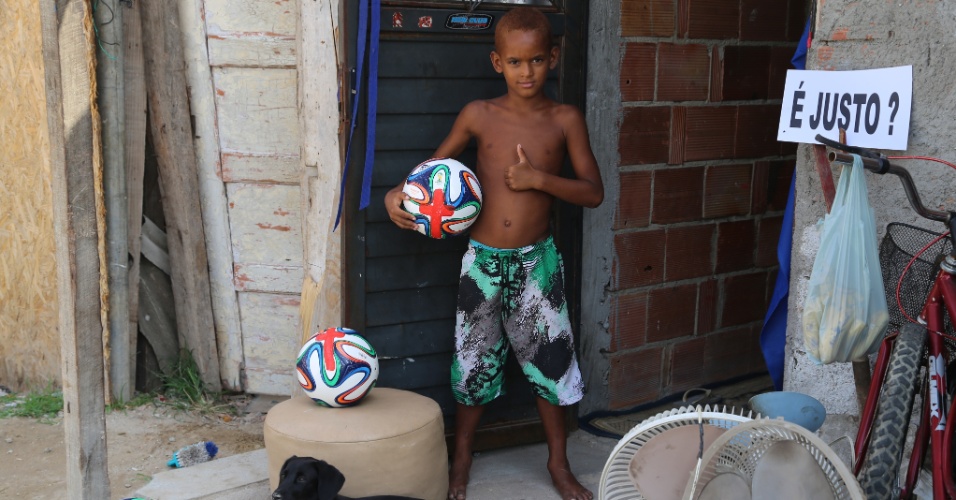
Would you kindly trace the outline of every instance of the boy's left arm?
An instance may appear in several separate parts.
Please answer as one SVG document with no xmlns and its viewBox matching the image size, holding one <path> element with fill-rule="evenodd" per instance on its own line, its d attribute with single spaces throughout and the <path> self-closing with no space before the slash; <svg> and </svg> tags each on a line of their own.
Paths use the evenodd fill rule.
<svg viewBox="0 0 956 500">
<path fill-rule="evenodd" d="M 566 136 L 567 151 L 575 174 L 574 180 L 534 169 L 528 160 L 521 146 L 518 145 L 519 164 L 510 167 L 506 174 L 506 182 L 510 188 L 515 190 L 534 189 L 546 192 L 564 201 L 589 208 L 595 208 L 602 203 L 604 195 L 603 184 L 597 162 L 590 147 L 588 133 L 584 117 L 577 108 L 568 107 L 568 111 L 561 116 L 562 123 Z"/>
</svg>

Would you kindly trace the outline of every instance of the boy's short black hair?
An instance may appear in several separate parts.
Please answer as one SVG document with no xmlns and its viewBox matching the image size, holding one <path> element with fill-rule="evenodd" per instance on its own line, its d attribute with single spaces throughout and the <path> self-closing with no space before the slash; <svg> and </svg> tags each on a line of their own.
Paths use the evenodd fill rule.
<svg viewBox="0 0 956 500">
<path fill-rule="evenodd" d="M 549 21 L 545 15 L 537 9 L 532 7 L 519 7 L 511 10 L 501 17 L 495 29 L 495 50 L 499 49 L 502 43 L 502 38 L 505 33 L 511 31 L 525 31 L 537 33 L 544 37 L 549 47 L 553 44 L 551 26 Z"/>
</svg>

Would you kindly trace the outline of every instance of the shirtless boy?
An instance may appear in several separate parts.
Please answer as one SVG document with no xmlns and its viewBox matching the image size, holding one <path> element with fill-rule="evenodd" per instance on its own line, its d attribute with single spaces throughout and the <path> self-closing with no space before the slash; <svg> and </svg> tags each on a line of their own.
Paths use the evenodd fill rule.
<svg viewBox="0 0 956 500">
<path fill-rule="evenodd" d="M 478 151 L 475 169 L 484 194 L 482 210 L 470 232 L 471 241 L 463 258 L 458 300 L 455 358 L 452 369 L 452 384 L 457 403 L 455 449 L 452 455 L 448 499 L 464 500 L 472 461 L 473 437 L 486 404 L 502 393 L 504 361 L 511 347 L 536 393 L 536 402 L 545 432 L 549 451 L 547 467 L 563 500 L 590 500 L 593 496 L 572 474 L 566 452 L 565 408 L 583 398 L 583 384 L 577 362 L 564 294 L 562 264 L 551 237 L 549 223 L 554 198 L 593 209 L 603 201 L 603 184 L 590 145 L 585 121 L 579 109 L 550 100 L 543 92 L 548 72 L 558 64 L 559 49 L 553 45 L 548 18 L 533 8 L 516 8 L 501 18 L 497 26 L 491 64 L 506 79 L 507 93 L 497 98 L 471 102 L 462 109 L 449 134 L 433 156 L 455 158 L 474 138 Z M 402 229 L 415 230 L 414 217 L 400 207 L 405 196 L 401 184 L 387 193 L 385 202 L 391 220 Z M 558 176 L 566 154 L 570 158 L 576 178 Z"/>
</svg>

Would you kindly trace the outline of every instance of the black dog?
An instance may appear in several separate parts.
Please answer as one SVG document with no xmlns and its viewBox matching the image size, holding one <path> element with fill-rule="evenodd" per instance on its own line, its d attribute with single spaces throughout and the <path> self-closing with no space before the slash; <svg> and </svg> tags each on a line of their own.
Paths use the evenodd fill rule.
<svg viewBox="0 0 956 500">
<path fill-rule="evenodd" d="M 310 457 L 298 457 L 293 455 L 285 461 L 280 471 L 278 486 L 272 495 L 272 500 L 420 500 L 409 497 L 388 495 L 364 497 L 357 499 L 352 499 L 338 494 L 345 482 L 345 477 L 338 469 L 327 462 Z"/>
</svg>

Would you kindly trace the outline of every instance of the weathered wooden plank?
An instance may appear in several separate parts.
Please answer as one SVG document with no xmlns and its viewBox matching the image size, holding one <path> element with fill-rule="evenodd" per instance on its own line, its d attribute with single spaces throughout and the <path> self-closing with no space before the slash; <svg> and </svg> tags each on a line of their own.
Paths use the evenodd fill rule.
<svg viewBox="0 0 956 500">
<path fill-rule="evenodd" d="M 393 256 L 367 259 L 366 269 L 368 274 L 366 286 L 367 292 L 374 292 L 440 286 L 457 286 L 459 279 L 459 270 L 463 252 L 446 252 L 446 253 Z"/>
<path fill-rule="evenodd" d="M 295 37 L 279 37 L 252 35 L 248 35 L 244 33 L 235 33 L 226 35 L 212 35 L 208 36 L 209 62 L 212 67 L 294 68 L 296 63 Z"/>
<path fill-rule="evenodd" d="M 382 43 L 380 49 L 379 78 L 425 78 L 432 77 L 455 78 L 502 78 L 494 71 L 489 58 L 494 45 L 488 42 L 476 43 L 452 43 L 429 41 L 422 39 L 408 39 L 400 41 L 392 40 Z"/>
<path fill-rule="evenodd" d="M 423 289 L 371 293 L 367 295 L 366 322 L 367 327 L 446 318 L 454 316 L 456 308 L 457 286 L 435 287 Z M 420 307 L 421 304 L 428 304 L 427 308 Z"/>
<path fill-rule="evenodd" d="M 383 385 L 401 389 L 412 389 L 418 387 L 426 387 L 434 384 L 436 380 L 450 380 L 451 370 L 451 355 L 447 353 L 391 359 L 384 359 L 379 361 L 380 372 L 379 379 Z"/>
<path fill-rule="evenodd" d="M 279 0 L 267 2 L 260 2 L 244 0 L 205 0 L 206 23 L 210 34 L 219 34 L 235 32 L 268 34 L 273 36 L 290 35 L 296 34 L 296 19 L 298 12 L 298 3 L 294 0 Z"/>
<path fill-rule="evenodd" d="M 415 255 L 421 253 L 431 254 L 453 252 L 464 253 L 467 242 L 466 237 L 435 240 L 424 236 L 416 232 L 400 229 L 390 222 L 369 223 L 366 235 L 367 246 L 366 251 L 368 258 L 401 255 Z"/>
<path fill-rule="evenodd" d="M 138 327 L 139 287 L 141 251 L 140 231 L 142 226 L 145 157 L 147 120 L 146 111 L 147 105 L 143 61 L 140 5 L 138 2 L 131 5 L 123 17 L 123 27 L 125 95 L 124 109 L 125 119 L 125 150 L 127 174 L 127 233 L 130 266 L 128 276 L 128 308 L 130 340 L 129 361 L 134 378 L 136 371 L 136 347 Z"/>
<path fill-rule="evenodd" d="M 229 212 L 232 229 L 232 240 L 235 264 L 255 263 L 282 266 L 300 266 L 302 262 L 302 243 L 299 198 L 299 191 L 297 186 L 273 184 L 228 184 L 227 189 L 229 204 Z"/>
<path fill-rule="evenodd" d="M 179 8 L 176 2 L 144 2 L 142 6 L 143 41 L 147 96 L 150 113 L 150 132 L 157 153 L 172 270 L 173 289 L 176 300 L 177 328 L 184 341 L 180 343 L 191 351 L 205 385 L 214 391 L 221 388 L 218 350 L 213 319 L 205 236 L 199 216 L 202 212 L 188 98 L 186 92 L 186 81 L 182 34 L 179 30 Z"/>
<path fill-rule="evenodd" d="M 304 269 L 300 266 L 278 266 L 255 264 L 237 264 L 235 266 L 235 287 L 237 291 L 250 291 L 280 293 L 299 293 L 304 276 Z"/>
<path fill-rule="evenodd" d="M 447 135 L 457 115 L 457 112 L 445 114 L 411 115 L 407 114 L 397 115 L 379 115 L 377 121 L 376 150 L 395 150 L 422 149 L 434 151 Z"/>
<path fill-rule="evenodd" d="M 174 298 L 169 277 L 160 269 L 148 261 L 143 261 L 140 274 L 141 279 L 137 286 L 140 290 L 140 302 L 138 312 L 141 331 L 155 353 L 159 367 L 164 374 L 172 374 L 172 368 L 179 358 L 180 351 L 179 346 L 174 306 Z"/>
<path fill-rule="evenodd" d="M 232 285 L 232 265 L 226 197 L 220 170 L 220 155 L 214 95 L 206 45 L 205 5 L 203 0 L 179 0 L 179 17 L 186 55 L 187 82 L 189 87 L 190 109 L 194 122 L 193 136 L 197 162 L 203 227 L 206 239 L 213 318 L 220 363 L 220 378 L 228 389 L 242 390 L 241 369 L 242 364 L 241 329 L 237 300 Z"/>
<path fill-rule="evenodd" d="M 457 404 L 452 393 L 449 384 L 417 388 L 411 389 L 414 392 L 430 398 L 438 404 L 446 418 L 455 414 Z M 391 387 L 386 383 L 380 382 L 376 387 Z M 446 434 L 452 430 L 450 427 L 446 427 Z"/>
<path fill-rule="evenodd" d="M 403 78 L 379 78 L 379 89 L 378 113 L 382 115 L 387 114 L 406 114 L 457 113 L 467 104 L 477 98 L 486 99 L 502 95 L 508 91 L 504 81 L 499 74 L 494 77 L 481 79 L 441 78 L 422 80 Z M 466 85 L 469 89 L 468 94 L 459 90 Z"/>
<path fill-rule="evenodd" d="M 451 353 L 454 348 L 455 317 L 449 317 L 444 319 L 418 322 L 405 322 L 397 324 L 377 327 L 369 327 L 362 333 L 377 350 L 380 357 L 385 358 L 413 357 L 444 352 Z"/>
<path fill-rule="evenodd" d="M 90 100 L 92 76 L 90 70 L 93 57 L 92 17 L 87 2 L 80 0 L 41 0 L 38 4 L 42 30 L 42 52 L 46 63 L 44 80 L 47 99 L 47 125 L 49 131 L 54 232 L 56 237 L 57 289 L 61 346 L 67 497 L 84 500 L 108 498 L 110 493 L 107 462 L 103 344 L 104 326 L 101 321 L 99 248 L 93 168 L 93 117 Z"/>
<path fill-rule="evenodd" d="M 221 149 L 227 152 L 257 153 L 290 156 L 299 154 L 299 124 L 297 116 L 296 89 L 297 74 L 294 69 L 226 68 L 213 68 L 213 79 L 215 88 Z"/>
<path fill-rule="evenodd" d="M 294 368 L 295 358 L 300 347 L 299 337 L 298 312 L 300 301 L 298 296 L 249 292 L 238 292 L 240 309 L 243 317 L 243 346 L 246 364 L 247 391 L 262 394 L 290 394 L 291 387 L 290 383 L 294 378 Z"/>
<path fill-rule="evenodd" d="M 238 153 L 222 153 L 222 178 L 224 182 L 269 183 L 292 184 L 299 182 L 300 159 L 298 155 L 284 156 Z"/>
</svg>

